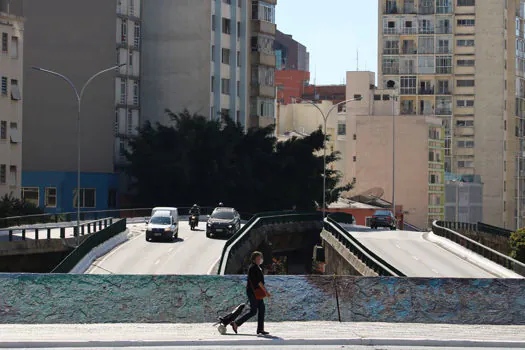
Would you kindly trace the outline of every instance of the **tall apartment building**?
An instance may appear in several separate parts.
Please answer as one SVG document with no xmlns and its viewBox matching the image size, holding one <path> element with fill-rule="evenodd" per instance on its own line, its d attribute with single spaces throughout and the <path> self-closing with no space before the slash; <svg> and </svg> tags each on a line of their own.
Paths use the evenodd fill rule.
<svg viewBox="0 0 525 350">
<path fill-rule="evenodd" d="M 277 70 L 289 70 L 310 71 L 309 53 L 304 45 L 294 39 L 292 35 L 283 33 L 277 30 L 276 34 L 275 47 L 277 58 Z"/>
<path fill-rule="evenodd" d="M 142 120 L 167 124 L 171 122 L 164 109 L 179 113 L 186 109 L 191 113 L 203 115 L 213 119 L 220 119 L 225 113 L 246 127 L 265 125 L 274 122 L 275 96 L 275 55 L 273 49 L 275 33 L 275 10 L 276 0 L 257 1 L 243 0 L 174 1 L 170 0 L 143 1 L 143 52 L 142 73 L 142 90 L 141 94 Z"/>
<path fill-rule="evenodd" d="M 23 125 L 25 144 L 23 150 L 22 194 L 24 198 L 30 199 L 49 212 L 60 212 L 73 211 L 76 207 L 76 193 L 80 192 L 82 209 L 88 210 L 114 208 L 118 206 L 119 175 L 116 171 L 116 165 L 123 160 L 122 155 L 128 136 L 134 133 L 139 121 L 140 31 L 141 0 L 92 0 L 88 1 L 54 0 L 0 0 L 0 9 L 25 17 L 25 52 L 23 73 L 25 80 L 23 92 L 24 102 Z M 54 76 L 33 70 L 32 65 L 56 71 L 69 77 L 79 89 L 94 74 L 118 63 L 128 63 L 118 71 L 107 73 L 96 78 L 86 90 L 82 103 L 81 128 L 81 190 L 77 191 L 76 175 L 77 167 L 77 104 L 71 87 L 64 81 Z"/>
<path fill-rule="evenodd" d="M 400 97 L 402 115 L 436 115 L 441 119 L 445 130 L 445 155 L 446 171 L 462 175 L 479 175 L 483 184 L 483 222 L 512 229 L 524 225 L 525 201 L 525 39 L 524 31 L 525 17 L 524 0 L 379 0 L 379 87 L 396 89 Z"/>
<path fill-rule="evenodd" d="M 20 197 L 22 165 L 22 108 L 23 64 L 24 20 L 19 17 L 0 12 L 0 34 L 1 38 L 0 47 L 0 142 L 0 197 L 10 193 L 15 197 Z"/>
</svg>

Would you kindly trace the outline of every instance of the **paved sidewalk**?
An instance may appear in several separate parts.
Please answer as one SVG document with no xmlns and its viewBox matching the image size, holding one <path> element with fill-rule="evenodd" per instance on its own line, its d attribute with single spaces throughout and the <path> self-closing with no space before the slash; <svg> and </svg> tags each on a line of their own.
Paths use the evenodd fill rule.
<svg viewBox="0 0 525 350">
<path fill-rule="evenodd" d="M 239 335 L 232 334 L 231 329 L 228 334 L 223 336 L 210 324 L 115 324 L 93 325 L 1 325 L 0 330 L 0 348 L 75 347 L 79 348 L 112 347 L 174 347 L 215 346 L 235 347 L 240 346 L 252 347 L 283 346 L 281 347 L 323 345 L 329 347 L 336 346 L 365 346 L 450 347 L 506 348 L 525 348 L 525 326 L 472 326 L 450 325 L 406 324 L 363 323 L 308 322 L 297 322 L 293 323 L 267 323 L 267 330 L 272 333 L 272 337 L 259 337 L 254 334 L 256 327 L 255 323 L 249 323 L 240 328 Z"/>
</svg>

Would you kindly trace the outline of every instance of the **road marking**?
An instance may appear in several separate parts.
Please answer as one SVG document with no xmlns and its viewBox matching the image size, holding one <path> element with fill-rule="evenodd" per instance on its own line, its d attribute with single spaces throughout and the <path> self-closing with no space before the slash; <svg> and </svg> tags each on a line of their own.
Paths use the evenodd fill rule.
<svg viewBox="0 0 525 350">
<path fill-rule="evenodd" d="M 416 256 L 413 256 L 413 259 L 417 261 L 421 260 Z"/>
<path fill-rule="evenodd" d="M 397 244 L 395 246 L 400 249 L 401 249 L 401 246 Z"/>
<path fill-rule="evenodd" d="M 142 237 L 145 233 L 143 233 L 129 240 L 122 243 L 117 247 L 101 258 L 97 259 L 94 263 L 101 265 L 118 251 L 125 245 L 128 243 L 130 243 L 135 240 Z M 92 271 L 92 267 L 90 267 L 86 272 L 86 274 L 90 274 Z"/>
<path fill-rule="evenodd" d="M 435 274 L 439 275 L 439 273 L 436 269 L 432 269 L 432 270 Z"/>
<path fill-rule="evenodd" d="M 160 263 L 160 259 L 159 259 L 153 264 L 158 265 Z"/>
<path fill-rule="evenodd" d="M 220 256 L 211 266 L 207 273 L 207 275 L 211 275 L 213 271 L 213 270 L 217 264 L 218 264 L 221 258 Z"/>
<path fill-rule="evenodd" d="M 174 249 L 175 248 L 170 248 L 168 251 L 168 253 L 171 253 Z"/>
</svg>

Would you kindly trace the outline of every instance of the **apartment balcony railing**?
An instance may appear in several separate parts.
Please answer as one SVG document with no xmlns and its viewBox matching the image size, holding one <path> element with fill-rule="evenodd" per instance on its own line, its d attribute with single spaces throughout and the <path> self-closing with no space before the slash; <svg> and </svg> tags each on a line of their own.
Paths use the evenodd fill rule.
<svg viewBox="0 0 525 350">
<path fill-rule="evenodd" d="M 413 108 L 401 108 L 401 114 L 404 115 L 416 115 L 416 110 Z"/>
<path fill-rule="evenodd" d="M 436 115 L 452 115 L 452 110 L 448 108 L 437 108 L 436 111 Z"/>
<path fill-rule="evenodd" d="M 436 67 L 436 73 L 439 74 L 452 74 L 452 67 Z"/>
<path fill-rule="evenodd" d="M 400 48 L 384 48 L 383 53 L 383 54 L 390 55 L 398 55 L 400 50 L 398 49 Z"/>
<path fill-rule="evenodd" d="M 452 51 L 450 47 L 438 47 L 437 52 L 439 54 L 447 54 L 452 53 Z"/>
<path fill-rule="evenodd" d="M 405 5 L 403 9 L 403 13 L 406 14 L 417 14 L 417 9 L 414 5 L 410 4 L 411 5 Z"/>
<path fill-rule="evenodd" d="M 418 33 L 418 32 L 417 28 L 411 27 L 404 27 L 406 28 L 401 28 L 401 34 L 410 35 L 414 35 Z"/>
<path fill-rule="evenodd" d="M 395 7 L 390 8 L 386 8 L 384 11 L 384 14 L 398 14 L 399 12 L 397 8 L 397 7 L 393 6 Z"/>
<path fill-rule="evenodd" d="M 396 28 L 384 28 L 383 33 L 387 35 L 394 35 L 399 34 L 399 30 Z"/>
<path fill-rule="evenodd" d="M 387 68 L 383 67 L 383 74 L 391 74 L 389 75 L 399 74 L 399 68 Z"/>
<path fill-rule="evenodd" d="M 452 28 L 449 26 L 437 26 L 435 29 L 436 34 L 452 34 Z"/>
<path fill-rule="evenodd" d="M 413 55 L 417 54 L 417 48 L 413 47 L 404 47 L 402 50 L 401 54 L 409 55 Z"/>
<path fill-rule="evenodd" d="M 433 5 L 432 7 L 420 7 L 419 10 L 419 14 L 423 15 L 427 15 L 434 14 L 435 12 Z"/>
<path fill-rule="evenodd" d="M 423 27 L 425 28 L 420 28 L 419 30 L 419 34 L 434 34 L 435 32 L 434 28 L 429 28 Z"/>
<path fill-rule="evenodd" d="M 434 95 L 434 88 L 420 88 L 419 91 L 419 95 Z"/>
<path fill-rule="evenodd" d="M 440 95 L 451 95 L 451 91 L 447 89 L 438 89 L 437 94 Z"/>
<path fill-rule="evenodd" d="M 401 67 L 400 69 L 400 73 L 403 74 L 416 74 L 416 68 L 414 67 Z M 415 95 L 415 92 L 414 93 Z"/>
<path fill-rule="evenodd" d="M 437 7 L 436 13 L 439 14 L 449 14 L 453 13 L 453 11 L 452 7 Z"/>
<path fill-rule="evenodd" d="M 424 108 L 419 112 L 423 115 L 434 115 L 434 112 L 432 108 Z"/>
<path fill-rule="evenodd" d="M 417 91 L 417 89 L 415 88 L 403 88 L 403 86 L 400 90 L 400 94 L 405 95 L 416 95 Z"/>
</svg>

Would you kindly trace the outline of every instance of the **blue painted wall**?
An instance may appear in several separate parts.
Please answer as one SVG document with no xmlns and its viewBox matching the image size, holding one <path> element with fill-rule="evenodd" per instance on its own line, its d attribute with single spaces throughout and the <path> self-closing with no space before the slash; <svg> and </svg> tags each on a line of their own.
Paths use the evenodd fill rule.
<svg viewBox="0 0 525 350">
<path fill-rule="evenodd" d="M 73 194 L 74 190 L 77 186 L 77 172 L 22 172 L 22 187 L 39 187 L 39 207 L 50 213 L 72 212 L 76 210 L 73 204 Z M 95 208 L 80 208 L 84 211 L 104 210 L 108 209 L 108 198 L 110 188 L 118 191 L 119 179 L 119 175 L 111 173 L 81 173 L 81 188 L 92 188 L 96 189 L 96 204 Z M 53 187 L 57 188 L 57 208 L 45 208 L 45 187 Z M 118 194 L 117 196 L 117 208 L 118 206 Z"/>
</svg>

